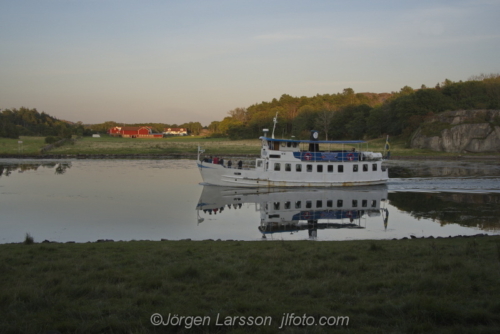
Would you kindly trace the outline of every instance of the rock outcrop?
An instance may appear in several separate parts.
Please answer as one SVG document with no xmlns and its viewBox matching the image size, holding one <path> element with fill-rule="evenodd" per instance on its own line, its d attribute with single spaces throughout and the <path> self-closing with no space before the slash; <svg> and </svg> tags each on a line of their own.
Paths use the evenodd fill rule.
<svg viewBox="0 0 500 334">
<path fill-rule="evenodd" d="M 420 127 L 413 136 L 410 144 L 412 148 L 419 148 L 437 151 L 465 153 L 496 152 L 500 152 L 500 110 L 460 110 L 458 111 L 447 111 L 435 116 Z"/>
</svg>

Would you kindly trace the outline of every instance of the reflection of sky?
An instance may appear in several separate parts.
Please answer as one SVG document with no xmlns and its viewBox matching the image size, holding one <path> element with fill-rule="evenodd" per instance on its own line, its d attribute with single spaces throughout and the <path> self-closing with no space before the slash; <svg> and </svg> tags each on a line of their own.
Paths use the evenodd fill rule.
<svg viewBox="0 0 500 334">
<path fill-rule="evenodd" d="M 222 213 L 211 214 L 199 212 L 204 221 L 198 224 L 196 207 L 203 189 L 199 173 L 193 160 L 73 160 L 69 169 L 62 175 L 56 175 L 53 168 L 40 168 L 19 173 L 16 169 L 8 176 L 0 176 L 0 243 L 19 242 L 24 239 L 25 233 L 30 233 L 38 243 L 44 240 L 85 242 L 99 239 L 130 240 L 191 239 L 196 240 L 211 239 L 260 240 L 262 235 L 258 230 L 261 215 L 254 203 L 244 203 L 241 208 L 225 208 Z M 443 226 L 426 218 L 418 220 L 385 202 L 389 212 L 388 226 L 385 230 L 382 216 L 364 217 L 358 222 L 364 229 L 318 229 L 318 240 L 381 239 L 408 237 L 412 234 L 416 236 L 442 236 L 484 233 L 480 230 L 468 228 L 453 224 Z M 308 231 L 269 234 L 267 239 L 301 240 L 308 239 Z M 332 218 L 331 222 L 341 222 Z"/>
</svg>

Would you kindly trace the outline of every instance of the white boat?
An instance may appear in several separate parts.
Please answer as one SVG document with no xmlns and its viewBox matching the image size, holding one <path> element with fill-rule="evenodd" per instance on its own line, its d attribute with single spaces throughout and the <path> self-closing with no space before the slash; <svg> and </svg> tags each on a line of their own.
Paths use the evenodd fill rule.
<svg viewBox="0 0 500 334">
<path fill-rule="evenodd" d="M 386 183 L 388 179 L 388 169 L 382 165 L 383 159 L 382 154 L 361 150 L 364 141 L 318 141 L 318 131 L 311 131 L 311 140 L 277 139 L 267 137 L 267 130 L 264 130 L 264 136 L 260 137 L 261 143 L 261 153 L 254 163 L 243 166 L 241 162 L 235 163 L 230 166 L 218 163 L 208 158 L 202 159 L 200 154 L 204 151 L 198 148 L 198 159 L 197 164 L 205 184 L 238 187 L 325 187 L 373 185 Z"/>
<path fill-rule="evenodd" d="M 365 187 L 347 188 L 281 188 L 266 189 L 258 188 L 252 189 L 209 186 L 204 187 L 196 208 L 198 213 L 198 222 L 203 222 L 207 217 L 225 214 L 225 210 L 237 210 L 244 205 L 255 204 L 256 211 L 260 212 L 260 223 L 259 230 L 263 236 L 270 234 L 288 232 L 308 231 L 310 237 L 317 237 L 317 230 L 330 229 L 361 229 L 365 228 L 361 223 L 362 218 L 373 217 L 381 217 L 385 228 L 387 228 L 388 218 L 388 210 L 384 207 L 388 193 L 386 185 Z"/>
</svg>

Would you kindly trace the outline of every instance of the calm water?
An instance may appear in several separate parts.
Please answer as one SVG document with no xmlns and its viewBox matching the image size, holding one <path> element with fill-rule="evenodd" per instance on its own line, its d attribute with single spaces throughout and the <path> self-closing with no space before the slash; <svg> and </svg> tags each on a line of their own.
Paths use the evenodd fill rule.
<svg viewBox="0 0 500 334">
<path fill-rule="evenodd" d="M 270 192 L 254 189 L 234 189 L 200 185 L 201 178 L 193 160 L 96 160 L 36 161 L 0 159 L 0 243 L 20 242 L 28 232 L 39 242 L 44 240 L 86 242 L 100 239 L 127 240 L 193 239 L 276 240 L 313 240 L 384 239 L 407 237 L 468 235 L 481 233 L 500 234 L 500 168 L 497 163 L 433 162 L 389 161 L 391 179 L 387 186 L 343 189 L 283 189 Z"/>
</svg>

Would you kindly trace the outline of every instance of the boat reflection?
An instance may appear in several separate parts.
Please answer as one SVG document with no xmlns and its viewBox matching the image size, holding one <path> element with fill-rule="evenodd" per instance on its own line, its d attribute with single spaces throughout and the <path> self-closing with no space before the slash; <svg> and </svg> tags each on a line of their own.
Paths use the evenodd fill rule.
<svg viewBox="0 0 500 334">
<path fill-rule="evenodd" d="M 258 229 L 264 239 L 276 233 L 293 233 L 307 230 L 309 238 L 317 239 L 318 230 L 333 229 L 364 229 L 362 218 L 380 216 L 385 228 L 387 228 L 389 212 L 385 207 L 385 203 L 388 196 L 387 185 L 375 186 L 350 188 L 318 188 L 314 189 L 306 188 L 273 188 L 269 189 L 251 188 L 232 188 L 212 186 L 204 186 L 197 208 L 199 223 L 203 222 L 207 215 L 223 214 L 226 209 L 236 209 L 241 208 L 243 204 L 254 204 L 256 211 L 260 211 L 260 225 Z"/>
</svg>

